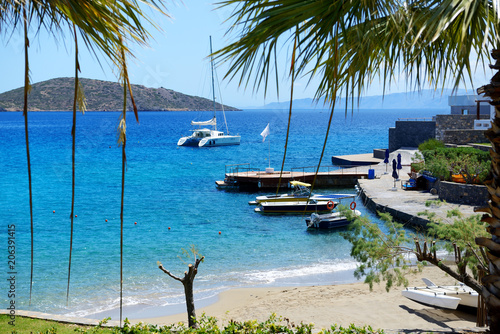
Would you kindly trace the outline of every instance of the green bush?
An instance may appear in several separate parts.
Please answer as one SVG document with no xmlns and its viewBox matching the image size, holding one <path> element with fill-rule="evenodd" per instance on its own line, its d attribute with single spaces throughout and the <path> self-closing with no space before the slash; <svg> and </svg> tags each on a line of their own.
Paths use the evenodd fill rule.
<svg viewBox="0 0 500 334">
<path fill-rule="evenodd" d="M 425 162 L 418 165 L 419 171 L 429 171 L 433 176 L 443 180 L 451 181 L 451 175 L 454 174 L 462 175 L 466 183 L 482 183 L 488 174 L 491 164 L 489 152 L 487 152 L 470 147 L 459 147 L 455 148 L 439 147 L 435 147 L 432 149 L 421 151 Z M 431 148 L 431 145 L 426 146 Z"/>
<path fill-rule="evenodd" d="M 422 151 L 434 150 L 437 148 L 443 148 L 445 147 L 444 143 L 436 139 L 430 139 L 422 143 L 418 146 L 419 151 L 424 152 Z"/>
</svg>

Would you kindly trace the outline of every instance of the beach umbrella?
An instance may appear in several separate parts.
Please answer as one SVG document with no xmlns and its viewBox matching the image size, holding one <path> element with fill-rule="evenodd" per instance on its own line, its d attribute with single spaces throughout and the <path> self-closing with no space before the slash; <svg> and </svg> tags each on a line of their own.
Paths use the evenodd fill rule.
<svg viewBox="0 0 500 334">
<path fill-rule="evenodd" d="M 396 181 L 398 178 L 397 167 L 397 163 L 395 159 L 392 160 L 392 165 L 393 169 L 392 176 L 394 179 L 394 187 L 396 187 Z"/>
<path fill-rule="evenodd" d="M 385 158 L 383 162 L 386 164 L 386 174 L 387 172 L 387 166 L 389 162 L 389 151 L 387 148 L 385 151 Z"/>
<path fill-rule="evenodd" d="M 397 169 L 400 170 L 402 169 L 401 160 L 401 155 L 402 154 L 398 153 L 397 158 Z"/>
</svg>

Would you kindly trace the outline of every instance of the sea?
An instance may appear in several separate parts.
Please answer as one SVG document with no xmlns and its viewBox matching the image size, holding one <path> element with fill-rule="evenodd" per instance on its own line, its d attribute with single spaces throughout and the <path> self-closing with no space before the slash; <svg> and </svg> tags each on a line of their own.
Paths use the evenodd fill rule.
<svg viewBox="0 0 500 334">
<path fill-rule="evenodd" d="M 193 249 L 205 259 L 199 266 L 194 284 L 196 308 L 217 301 L 217 295 L 226 289 L 250 287 L 320 285 L 354 282 L 353 272 L 357 265 L 350 255 L 350 246 L 343 238 L 340 231 L 308 231 L 302 215 L 260 215 L 247 203 L 266 192 L 245 192 L 218 190 L 214 181 L 223 180 L 227 165 L 244 164 L 263 171 L 268 166 L 280 171 L 283 162 L 289 114 L 288 110 L 244 110 L 225 112 L 230 132 L 241 134 L 241 145 L 209 148 L 177 147 L 178 138 L 189 134 L 191 120 L 210 120 L 211 113 L 191 112 L 139 112 L 139 124 L 129 111 L 127 118 L 127 132 L 123 243 L 123 316 L 131 319 L 167 315 L 185 311 L 183 285 L 158 269 L 158 262 L 175 275 L 181 278 L 193 259 L 186 256 Z M 69 297 L 67 301 L 68 271 L 70 239 L 72 116 L 71 112 L 30 112 L 28 116 L 33 190 L 33 283 L 30 303 L 31 243 L 27 164 L 23 116 L 21 112 L 2 112 L 0 116 L 0 267 L 0 301 L 2 309 L 8 309 L 14 301 L 16 309 L 99 319 L 109 315 L 116 320 L 120 303 L 120 217 L 122 154 L 117 142 L 118 112 L 89 112 L 77 115 L 76 140 L 76 187 L 72 258 Z M 321 166 L 330 166 L 331 156 L 370 153 L 376 148 L 388 148 L 388 132 L 398 119 L 429 118 L 446 110 L 335 110 Z M 329 122 L 329 110 L 293 110 L 291 118 L 284 170 L 318 165 Z M 356 193 L 354 188 L 316 189 L 316 193 Z M 357 209 L 378 223 L 377 217 L 357 200 Z M 264 142 L 261 133 L 268 123 L 270 131 Z"/>
</svg>

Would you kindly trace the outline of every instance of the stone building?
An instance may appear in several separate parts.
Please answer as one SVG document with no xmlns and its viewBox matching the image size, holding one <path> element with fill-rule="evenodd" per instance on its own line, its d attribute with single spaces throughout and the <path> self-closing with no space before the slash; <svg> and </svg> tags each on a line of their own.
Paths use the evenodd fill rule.
<svg viewBox="0 0 500 334">
<path fill-rule="evenodd" d="M 437 115 L 430 119 L 400 120 L 396 121 L 395 127 L 389 129 L 389 151 L 391 152 L 403 147 L 418 147 L 419 144 L 429 139 L 434 138 L 442 141 L 447 144 L 460 145 L 465 145 L 473 143 L 486 143 L 487 139 L 484 135 L 484 131 L 490 127 L 490 122 L 493 108 L 483 99 L 479 96 L 471 95 L 466 95 L 462 96 L 450 96 L 448 102 L 450 109 L 450 114 L 442 115 Z"/>
</svg>

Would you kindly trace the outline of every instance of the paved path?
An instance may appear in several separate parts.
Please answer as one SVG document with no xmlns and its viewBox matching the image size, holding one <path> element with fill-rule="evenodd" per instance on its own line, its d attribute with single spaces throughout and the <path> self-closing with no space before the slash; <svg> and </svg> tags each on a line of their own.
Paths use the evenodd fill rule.
<svg viewBox="0 0 500 334">
<path fill-rule="evenodd" d="M 386 175 L 386 165 L 382 163 L 372 166 L 375 171 L 375 179 L 359 179 L 358 182 L 364 204 L 371 210 L 376 211 L 376 210 L 389 212 L 401 222 L 417 225 L 424 225 L 429 221 L 424 217 L 419 217 L 418 213 L 427 210 L 434 213 L 445 222 L 452 222 L 446 215 L 449 210 L 458 209 L 466 216 L 474 215 L 473 206 L 447 203 L 437 204 L 426 206 L 426 202 L 439 200 L 438 196 L 428 192 L 411 190 L 402 190 L 401 183 L 409 179 L 410 165 L 416 150 L 412 149 L 401 149 L 391 153 L 389 161 L 396 157 L 399 152 L 402 156 L 402 169 L 399 174 L 401 180 L 395 183 L 392 177 L 392 165 L 388 163 Z"/>
</svg>

